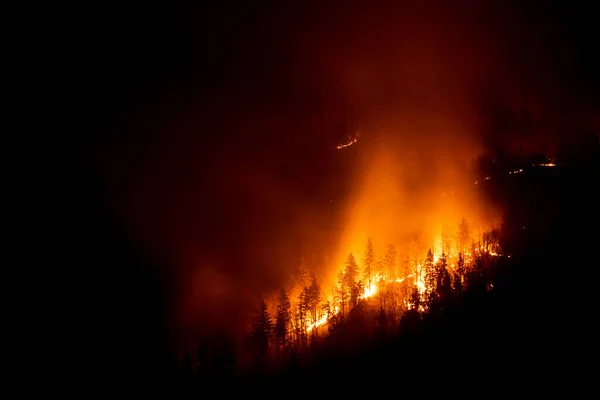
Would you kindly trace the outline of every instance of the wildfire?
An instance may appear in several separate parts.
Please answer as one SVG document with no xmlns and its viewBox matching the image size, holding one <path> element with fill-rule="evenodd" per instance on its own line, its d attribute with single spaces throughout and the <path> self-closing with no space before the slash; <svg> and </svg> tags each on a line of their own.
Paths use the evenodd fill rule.
<svg viewBox="0 0 600 400">
<path fill-rule="evenodd" d="M 317 328 L 323 325 L 327 322 L 327 315 L 323 315 L 319 320 L 312 324 L 308 326 L 307 330 L 309 333 L 312 329 Z M 337 314 L 337 311 L 336 312 Z"/>
<path fill-rule="evenodd" d="M 364 292 L 362 296 L 362 298 L 367 298 L 371 297 L 377 293 L 377 286 L 374 280 L 370 285 L 366 286 L 365 287 Z"/>
<path fill-rule="evenodd" d="M 355 138 L 344 144 L 336 146 L 337 151 L 338 150 L 348 147 L 352 145 L 358 141 L 357 138 Z"/>
<path fill-rule="evenodd" d="M 369 285 L 365 285 L 364 290 L 360 298 L 363 299 L 368 299 L 373 297 L 379 292 L 379 288 L 382 283 L 401 283 L 408 279 L 413 279 L 412 285 L 413 283 L 416 287 L 420 294 L 424 294 L 427 289 L 422 271 L 423 265 L 419 262 L 416 266 L 417 273 L 412 273 L 404 277 L 393 279 L 381 274 L 376 275 Z M 328 315 L 326 314 L 319 318 L 316 322 L 311 323 L 307 328 L 308 333 L 309 332 L 324 325 L 328 322 Z M 499 257 L 503 255 L 491 250 L 487 250 L 482 246 L 478 246 L 475 251 L 488 254 L 494 257 Z M 434 254 L 433 261 L 435 263 L 439 262 L 440 257 L 438 254 Z M 340 309 L 336 306 L 332 312 L 334 315 L 339 313 Z M 464 252 L 467 258 L 471 258 L 472 253 L 468 252 Z"/>
<path fill-rule="evenodd" d="M 532 164 L 533 167 L 556 167 L 556 163 L 548 163 Z M 521 169 L 510 171 L 508 173 L 509 175 L 518 174 L 524 172 L 523 168 L 519 168 Z M 485 179 L 483 180 L 489 180 L 492 178 L 488 176 L 487 176 L 483 178 Z M 480 181 L 475 181 L 474 183 L 476 186 L 479 182 Z M 445 194 L 446 193 L 442 194 L 445 195 Z"/>
</svg>

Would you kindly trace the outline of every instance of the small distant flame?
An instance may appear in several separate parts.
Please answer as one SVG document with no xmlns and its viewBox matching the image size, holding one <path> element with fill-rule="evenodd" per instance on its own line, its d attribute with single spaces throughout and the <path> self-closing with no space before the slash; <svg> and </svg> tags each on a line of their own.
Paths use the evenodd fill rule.
<svg viewBox="0 0 600 400">
<path fill-rule="evenodd" d="M 357 138 L 353 138 L 355 139 L 352 139 L 348 142 L 344 144 L 336 146 L 336 149 L 339 150 L 348 147 L 352 145 L 358 141 Z"/>
</svg>

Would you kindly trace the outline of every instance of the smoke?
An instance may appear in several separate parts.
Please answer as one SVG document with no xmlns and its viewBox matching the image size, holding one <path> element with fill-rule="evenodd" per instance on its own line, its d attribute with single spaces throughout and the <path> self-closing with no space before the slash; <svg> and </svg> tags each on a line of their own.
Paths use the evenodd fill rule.
<svg viewBox="0 0 600 400">
<path fill-rule="evenodd" d="M 331 78 L 345 95 L 347 100 L 362 112 L 359 127 L 363 135 L 355 147 L 346 151 L 359 152 L 351 164 L 353 188 L 346 204 L 337 250 L 325 276 L 332 283 L 347 254 L 351 251 L 361 260 L 368 237 L 372 237 L 376 252 L 383 253 L 389 243 L 398 246 L 409 237 L 419 236 L 429 247 L 439 237 L 443 224 L 457 225 L 463 216 L 478 222 L 483 220 L 473 196 L 473 179 L 470 167 L 471 159 L 486 146 L 481 134 L 484 123 L 479 112 L 481 91 L 491 83 L 507 79 L 510 69 L 501 50 L 502 39 L 492 24 L 484 24 L 492 15 L 501 19 L 500 11 L 481 7 L 473 3 L 470 8 L 413 6 L 357 8 L 345 12 L 342 23 L 316 26 L 303 38 L 304 42 L 329 69 Z"/>
<path fill-rule="evenodd" d="M 557 110 L 583 110 L 576 102 L 564 103 L 571 91 L 563 78 L 569 69 L 561 33 L 543 12 L 517 8 L 506 2 L 496 4 L 476 1 L 426 2 L 345 2 L 341 5 L 308 3 L 256 13 L 256 21 L 239 34 L 231 33 L 219 53 L 223 68 L 209 68 L 224 79 L 214 82 L 204 73 L 184 93 L 195 92 L 194 100 L 184 101 L 178 93 L 162 96 L 160 101 L 180 104 L 160 120 L 146 111 L 124 130 L 137 132 L 133 145 L 118 145 L 109 152 L 109 181 L 115 203 L 137 239 L 167 264 L 175 277 L 173 322 L 177 330 L 193 336 L 199 327 L 237 330 L 242 325 L 250 300 L 281 284 L 297 266 L 299 257 L 312 249 L 327 249 L 329 263 L 316 266 L 326 280 L 332 281 L 345 256 L 352 251 L 361 259 L 369 235 L 380 255 L 387 244 L 398 244 L 408 235 L 420 235 L 426 244 L 438 238 L 442 224 L 457 224 L 462 216 L 476 223 L 495 221 L 496 214 L 475 202 L 469 162 L 481 151 L 522 147 L 525 141 L 538 146 L 558 136 L 568 117 L 557 117 Z M 363 133 L 357 145 L 335 152 L 332 145 L 359 130 Z M 331 193 L 347 185 L 349 194 L 328 210 Z M 202 63 L 213 61 L 201 48 L 193 50 Z M 338 108 L 353 110 L 339 117 Z M 344 173 L 336 172 L 339 156 Z"/>
</svg>

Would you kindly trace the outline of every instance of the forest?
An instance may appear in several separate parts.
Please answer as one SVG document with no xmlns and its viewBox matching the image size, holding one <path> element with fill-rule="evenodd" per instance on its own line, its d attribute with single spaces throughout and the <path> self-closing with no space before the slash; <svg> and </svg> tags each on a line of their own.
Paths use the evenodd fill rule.
<svg viewBox="0 0 600 400">
<path fill-rule="evenodd" d="M 388 245 L 384 256 L 375 256 L 371 239 L 366 243 L 363 262 L 359 263 L 353 253 L 348 254 L 343 267 L 339 272 L 337 284 L 328 297 L 314 269 L 310 268 L 304 258 L 300 259 L 299 267 L 289 286 L 280 288 L 274 300 L 263 301 L 245 340 L 245 349 L 253 354 L 257 363 L 262 364 L 268 361 L 279 361 L 291 358 L 291 353 L 301 353 L 313 347 L 332 344 L 346 346 L 353 342 L 357 345 L 374 335 L 379 339 L 383 340 L 396 334 L 402 325 L 409 324 L 420 315 L 442 310 L 469 285 L 484 284 L 489 291 L 494 286 L 485 279 L 486 271 L 491 269 L 496 263 L 495 259 L 502 256 L 499 244 L 500 228 L 483 232 L 476 240 L 471 237 L 469 225 L 466 219 L 461 219 L 455 239 L 451 241 L 446 231 L 442 237 L 441 249 L 439 253 L 428 248 L 421 258 L 417 240 L 413 239 L 400 253 L 394 244 Z"/>
<path fill-rule="evenodd" d="M 261 385 L 286 383 L 300 386 L 310 395 L 312 381 L 316 391 L 353 392 L 353 380 L 374 390 L 385 390 L 385 382 L 401 378 L 426 382 L 430 373 L 451 385 L 454 379 L 463 379 L 460 390 L 467 391 L 485 383 L 515 385 L 524 380 L 529 386 L 536 384 L 529 376 L 532 369 L 547 374 L 562 374 L 570 372 L 552 362 L 558 355 L 569 358 L 579 350 L 581 343 L 572 339 L 572 335 L 583 338 L 586 334 L 570 328 L 565 318 L 585 324 L 593 299 L 577 277 L 589 262 L 580 249 L 594 244 L 598 235 L 579 235 L 579 221 L 598 222 L 598 196 L 590 183 L 599 180 L 597 156 L 583 163 L 534 170 L 489 187 L 488 192 L 504 205 L 504 220 L 499 226 L 477 232 L 464 217 L 453 227 L 444 227 L 438 242 L 431 246 L 420 243 L 418 237 L 407 238 L 402 246 L 386 245 L 384 254 L 375 254 L 370 237 L 364 247 L 364 254 L 348 254 L 333 287 L 325 288 L 315 267 L 302 258 L 288 284 L 265 296 L 250 319 L 241 347 L 223 338 L 203 342 L 195 355 L 186 354 L 171 382 L 174 392 L 186 393 L 221 381 L 261 390 Z M 338 387 L 335 381 L 343 377 L 345 383 Z"/>
</svg>

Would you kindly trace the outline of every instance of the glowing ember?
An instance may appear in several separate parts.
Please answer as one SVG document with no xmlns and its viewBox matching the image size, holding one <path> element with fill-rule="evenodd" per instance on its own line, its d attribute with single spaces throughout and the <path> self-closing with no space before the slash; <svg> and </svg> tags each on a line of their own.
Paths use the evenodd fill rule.
<svg viewBox="0 0 600 400">
<path fill-rule="evenodd" d="M 355 138 L 344 144 L 336 146 L 337 151 L 338 150 L 348 147 L 352 145 L 358 141 L 357 138 Z"/>
</svg>

